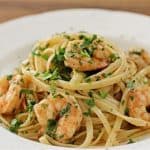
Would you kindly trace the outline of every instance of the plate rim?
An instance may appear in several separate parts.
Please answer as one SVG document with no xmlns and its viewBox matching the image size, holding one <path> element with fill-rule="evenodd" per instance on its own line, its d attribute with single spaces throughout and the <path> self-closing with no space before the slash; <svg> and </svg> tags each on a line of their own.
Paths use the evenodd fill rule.
<svg viewBox="0 0 150 150">
<path fill-rule="evenodd" d="M 38 17 L 42 15 L 45 15 L 50 13 L 53 14 L 62 12 L 79 11 L 99 11 L 103 12 L 101 11 L 108 13 L 106 12 L 110 13 L 108 12 L 113 13 L 121 13 L 119 14 L 123 13 L 121 14 L 132 15 L 137 16 L 145 18 L 150 19 L 150 16 L 148 15 L 136 12 L 134 12 L 123 10 L 114 10 L 110 9 L 96 8 L 86 8 L 83 7 L 79 8 L 75 8 L 59 9 L 46 11 L 42 12 L 37 12 L 39 13 L 25 15 L 10 19 L 0 23 L 0 28 L 2 24 L 3 25 L 16 22 L 22 20 L 23 18 L 23 20 L 32 17 L 30 18 L 34 17 Z"/>
</svg>

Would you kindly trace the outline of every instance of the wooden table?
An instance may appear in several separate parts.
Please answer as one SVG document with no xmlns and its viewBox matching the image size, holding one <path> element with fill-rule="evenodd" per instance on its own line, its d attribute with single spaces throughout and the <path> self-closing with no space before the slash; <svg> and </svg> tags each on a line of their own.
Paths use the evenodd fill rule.
<svg viewBox="0 0 150 150">
<path fill-rule="evenodd" d="M 54 10 L 58 9 L 75 8 L 103 8 L 115 10 L 122 10 L 136 12 L 148 15 L 150 15 L 150 0 L 0 0 L 0 23 L 8 20 L 11 19 L 26 15 L 38 13 L 46 11 Z"/>
</svg>

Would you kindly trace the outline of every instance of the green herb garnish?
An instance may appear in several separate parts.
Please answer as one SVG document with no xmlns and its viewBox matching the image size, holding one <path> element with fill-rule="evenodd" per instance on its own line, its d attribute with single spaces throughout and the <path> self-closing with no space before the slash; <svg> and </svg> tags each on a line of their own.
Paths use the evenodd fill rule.
<svg viewBox="0 0 150 150">
<path fill-rule="evenodd" d="M 96 38 L 97 40 L 97 35 L 95 34 L 94 33 L 91 39 L 92 43 Z"/>
<path fill-rule="evenodd" d="M 112 75 L 111 71 L 110 73 L 104 73 L 101 75 L 105 78 L 106 78 Z"/>
<path fill-rule="evenodd" d="M 125 102 L 124 98 L 121 102 L 121 103 L 123 106 Z"/>
<path fill-rule="evenodd" d="M 42 72 L 42 76 L 43 80 L 54 80 L 61 79 L 60 74 L 59 76 L 58 68 L 54 69 L 53 71 L 49 70 L 51 71 L 47 71 L 43 73 Z"/>
<path fill-rule="evenodd" d="M 16 133 L 21 123 L 19 120 L 15 119 L 11 120 L 9 131 L 10 130 L 11 132 L 15 132 Z"/>
<path fill-rule="evenodd" d="M 35 56 L 37 56 L 43 58 L 44 60 L 48 60 L 49 56 L 45 54 L 36 53 L 35 51 L 32 51 L 32 55 Z"/>
<path fill-rule="evenodd" d="M 27 111 L 30 112 L 33 110 L 33 106 L 37 103 L 36 102 L 35 100 L 27 100 Z"/>
<path fill-rule="evenodd" d="M 93 92 L 91 91 L 89 91 L 88 94 L 90 97 L 93 97 Z"/>
<path fill-rule="evenodd" d="M 47 124 L 46 133 L 51 137 L 55 138 L 56 135 L 55 134 L 57 126 L 57 121 L 53 119 L 49 119 L 47 122 Z"/>
<path fill-rule="evenodd" d="M 132 89 L 133 89 L 135 84 L 135 80 L 131 81 L 128 81 L 127 84 L 127 88 Z"/>
<path fill-rule="evenodd" d="M 33 75 L 36 77 L 37 77 L 41 74 L 38 72 L 37 72 Z"/>
<path fill-rule="evenodd" d="M 113 46 L 109 44 L 107 44 L 108 47 L 113 48 Z"/>
<path fill-rule="evenodd" d="M 143 80 L 144 85 L 145 84 L 148 84 L 148 79 L 145 77 Z"/>
<path fill-rule="evenodd" d="M 127 106 L 125 110 L 125 115 L 127 115 L 128 117 L 129 113 L 129 108 Z"/>
<path fill-rule="evenodd" d="M 91 115 L 91 109 L 89 107 L 88 111 L 82 113 L 84 114 L 82 115 L 89 116 Z"/>
<path fill-rule="evenodd" d="M 33 94 L 33 90 L 27 89 L 21 89 L 20 94 Z"/>
<path fill-rule="evenodd" d="M 91 43 L 92 45 L 92 43 L 97 37 L 98 36 L 94 34 L 91 38 L 89 37 L 84 36 L 86 35 L 80 35 L 80 39 L 83 39 L 83 42 L 80 47 L 81 47 L 81 49 L 87 48 Z"/>
<path fill-rule="evenodd" d="M 7 80 L 11 80 L 13 76 L 14 75 L 7 75 Z"/>
<path fill-rule="evenodd" d="M 65 34 L 63 35 L 66 39 L 71 40 L 71 37 L 69 35 Z"/>
<path fill-rule="evenodd" d="M 44 60 L 48 60 L 49 56 L 45 54 L 44 54 L 40 56 L 42 57 L 40 58 L 46 59 Z"/>
<path fill-rule="evenodd" d="M 105 91 L 99 91 L 99 96 L 103 99 L 105 99 L 108 95 L 109 94 Z"/>
<path fill-rule="evenodd" d="M 136 142 L 131 139 L 130 138 L 127 144 L 135 143 Z"/>
<path fill-rule="evenodd" d="M 70 93 L 66 91 L 65 92 L 66 95 L 70 95 Z"/>
<path fill-rule="evenodd" d="M 56 63 L 56 64 L 61 62 L 65 60 L 64 59 L 65 48 L 63 48 L 59 47 L 58 51 L 55 52 L 55 55 L 52 61 L 52 62 Z"/>
<path fill-rule="evenodd" d="M 85 82 L 89 83 L 90 81 L 91 83 L 91 79 L 92 78 L 89 77 L 85 78 Z"/>
<path fill-rule="evenodd" d="M 113 53 L 109 56 L 111 62 L 113 62 L 120 58 L 117 54 Z"/>
<path fill-rule="evenodd" d="M 54 99 L 57 95 L 56 92 L 56 86 L 53 84 L 50 85 L 50 90 L 49 88 L 50 93 Z"/>
<path fill-rule="evenodd" d="M 130 98 L 133 102 L 134 99 L 134 96 L 130 96 Z"/>
<path fill-rule="evenodd" d="M 29 95 L 29 94 L 33 94 L 33 90 L 27 89 L 21 89 L 20 94 L 20 95 L 24 94 Z"/>
<path fill-rule="evenodd" d="M 61 78 L 62 79 L 68 81 L 71 79 L 71 69 L 65 66 L 64 63 L 65 57 L 64 56 L 65 52 L 65 48 L 59 48 L 58 51 L 56 51 L 55 55 L 52 61 L 53 67 L 53 69 L 57 69 L 57 71 L 58 71 Z"/>
<path fill-rule="evenodd" d="M 85 49 L 84 50 L 80 50 L 82 51 L 80 52 L 83 57 L 90 57 L 90 53 Z"/>
<path fill-rule="evenodd" d="M 49 47 L 49 43 L 47 43 L 42 47 L 40 44 L 38 48 L 40 51 L 44 51 L 45 49 Z"/>
<path fill-rule="evenodd" d="M 92 99 L 88 99 L 84 102 L 90 107 L 91 107 L 95 106 L 95 102 L 94 99 L 90 98 Z"/>
<path fill-rule="evenodd" d="M 140 51 L 138 51 L 134 50 L 136 51 L 131 51 L 130 54 L 135 54 L 140 56 L 142 54 L 142 50 Z"/>
<path fill-rule="evenodd" d="M 47 48 L 49 47 L 49 43 L 44 43 L 46 44 L 41 44 L 35 45 L 37 46 L 33 48 L 33 52 L 34 51 L 38 50 L 43 51 Z"/>
<path fill-rule="evenodd" d="M 59 114 L 60 116 L 60 117 L 65 115 L 66 114 L 70 111 L 71 104 L 69 103 L 68 103 L 65 108 L 62 109 Z"/>
</svg>

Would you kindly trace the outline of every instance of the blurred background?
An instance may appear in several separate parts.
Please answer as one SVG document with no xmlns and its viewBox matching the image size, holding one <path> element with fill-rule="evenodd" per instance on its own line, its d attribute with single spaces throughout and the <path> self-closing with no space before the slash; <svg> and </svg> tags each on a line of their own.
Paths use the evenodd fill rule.
<svg viewBox="0 0 150 150">
<path fill-rule="evenodd" d="M 60 9 L 77 8 L 99 8 L 115 10 L 123 10 L 128 11 L 135 12 L 147 15 L 150 15 L 150 0 L 0 0 L 0 23 L 22 16 L 48 11 Z"/>
</svg>

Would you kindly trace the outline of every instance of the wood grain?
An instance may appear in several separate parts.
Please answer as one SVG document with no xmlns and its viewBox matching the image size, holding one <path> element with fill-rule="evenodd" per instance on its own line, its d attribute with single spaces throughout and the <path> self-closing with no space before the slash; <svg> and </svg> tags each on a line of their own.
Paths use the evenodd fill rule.
<svg viewBox="0 0 150 150">
<path fill-rule="evenodd" d="M 39 13 L 41 12 L 59 9 L 76 8 L 102 8 L 116 10 L 123 10 L 127 11 L 136 12 L 148 15 L 150 15 L 150 0 L 0 0 L 0 22 L 3 22 L 8 20 L 11 19 L 26 15 Z"/>
</svg>

